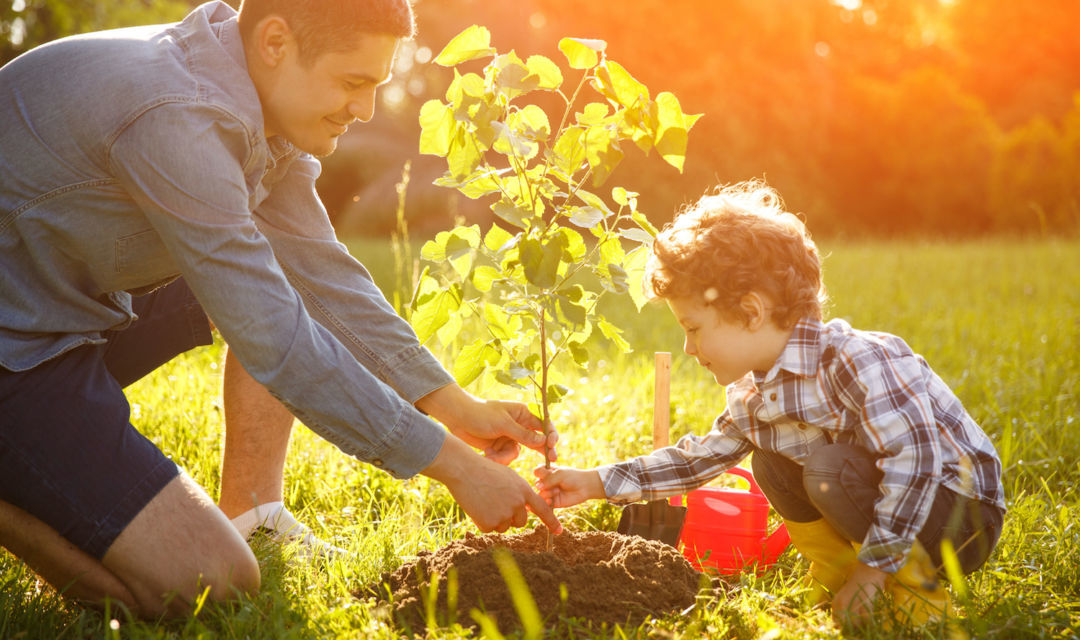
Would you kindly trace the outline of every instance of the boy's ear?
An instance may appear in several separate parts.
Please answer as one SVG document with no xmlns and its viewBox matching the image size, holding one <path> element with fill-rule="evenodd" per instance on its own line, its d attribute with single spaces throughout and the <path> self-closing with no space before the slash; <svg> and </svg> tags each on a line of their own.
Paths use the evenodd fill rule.
<svg viewBox="0 0 1080 640">
<path fill-rule="evenodd" d="M 752 291 L 741 298 L 740 303 L 740 308 L 745 315 L 746 319 L 747 329 L 752 330 L 756 330 L 764 326 L 769 319 L 769 309 L 763 297 L 758 293 Z"/>
</svg>

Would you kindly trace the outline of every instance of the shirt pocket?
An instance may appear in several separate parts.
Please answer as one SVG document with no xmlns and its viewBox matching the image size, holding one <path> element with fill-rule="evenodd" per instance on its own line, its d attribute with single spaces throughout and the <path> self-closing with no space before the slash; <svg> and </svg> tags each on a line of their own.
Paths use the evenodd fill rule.
<svg viewBox="0 0 1080 640">
<path fill-rule="evenodd" d="M 120 237 L 115 240 L 115 265 L 120 287 L 127 290 L 147 288 L 178 275 L 176 266 L 163 241 L 154 229 L 148 229 Z"/>
</svg>

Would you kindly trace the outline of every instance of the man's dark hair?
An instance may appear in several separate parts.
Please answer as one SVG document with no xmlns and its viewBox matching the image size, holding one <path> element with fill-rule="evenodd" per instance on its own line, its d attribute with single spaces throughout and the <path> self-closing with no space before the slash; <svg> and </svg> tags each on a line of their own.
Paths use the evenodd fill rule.
<svg viewBox="0 0 1080 640">
<path fill-rule="evenodd" d="M 389 35 L 410 40 L 415 35 L 415 20 L 409 0 L 242 0 L 239 15 L 239 23 L 242 34 L 247 38 L 262 19 L 270 15 L 278 15 L 286 21 L 296 38 L 302 58 L 310 61 L 324 53 L 348 50 L 354 45 L 356 36 L 361 33 Z"/>
</svg>

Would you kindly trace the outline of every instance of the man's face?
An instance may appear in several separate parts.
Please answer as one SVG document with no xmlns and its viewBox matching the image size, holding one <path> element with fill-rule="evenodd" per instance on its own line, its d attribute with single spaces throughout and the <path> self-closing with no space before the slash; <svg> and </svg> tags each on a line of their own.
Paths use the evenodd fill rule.
<svg viewBox="0 0 1080 640">
<path fill-rule="evenodd" d="M 311 60 L 301 60 L 294 40 L 278 67 L 274 69 L 273 82 L 267 84 L 260 93 L 267 136 L 280 135 L 302 150 L 316 156 L 330 155 L 336 148 L 338 138 L 354 120 L 369 121 L 373 114 L 377 87 L 389 79 L 393 62 L 400 39 L 390 35 L 380 34 L 359 34 L 352 49 L 342 52 L 326 52 Z"/>
</svg>

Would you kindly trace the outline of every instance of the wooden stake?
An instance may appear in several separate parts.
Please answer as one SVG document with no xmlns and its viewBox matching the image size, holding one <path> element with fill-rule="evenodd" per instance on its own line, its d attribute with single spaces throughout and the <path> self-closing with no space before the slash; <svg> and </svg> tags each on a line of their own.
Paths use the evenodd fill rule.
<svg viewBox="0 0 1080 640">
<path fill-rule="evenodd" d="M 653 432 L 653 450 L 668 446 L 670 442 L 670 378 L 671 356 L 670 352 L 656 352 L 655 357 L 654 391 Z"/>
</svg>

